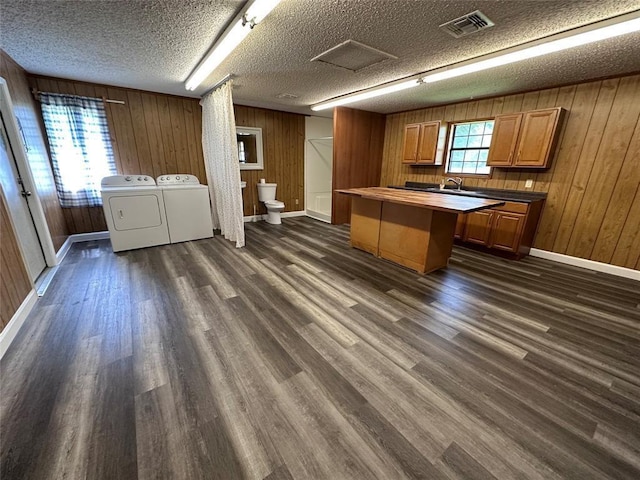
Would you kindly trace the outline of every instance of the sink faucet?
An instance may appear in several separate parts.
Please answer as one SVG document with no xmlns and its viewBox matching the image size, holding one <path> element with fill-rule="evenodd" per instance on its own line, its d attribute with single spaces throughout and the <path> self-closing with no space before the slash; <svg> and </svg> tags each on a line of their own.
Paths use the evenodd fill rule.
<svg viewBox="0 0 640 480">
<path fill-rule="evenodd" d="M 450 181 L 457 185 L 457 190 L 461 190 L 463 179 L 460 177 L 450 177 L 445 181 L 449 182 Z"/>
</svg>

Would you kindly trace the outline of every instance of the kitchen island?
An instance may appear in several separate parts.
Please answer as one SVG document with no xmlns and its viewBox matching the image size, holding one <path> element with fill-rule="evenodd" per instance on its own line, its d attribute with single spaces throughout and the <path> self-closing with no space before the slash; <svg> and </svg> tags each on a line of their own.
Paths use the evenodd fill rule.
<svg viewBox="0 0 640 480">
<path fill-rule="evenodd" d="M 409 191 L 380 187 L 367 187 L 339 190 L 335 192 L 352 196 L 351 211 L 350 236 L 351 246 L 415 270 L 420 273 L 427 273 L 447 266 L 452 249 L 457 218 L 458 214 L 469 213 L 502 205 L 504 201 L 433 193 Z"/>
</svg>

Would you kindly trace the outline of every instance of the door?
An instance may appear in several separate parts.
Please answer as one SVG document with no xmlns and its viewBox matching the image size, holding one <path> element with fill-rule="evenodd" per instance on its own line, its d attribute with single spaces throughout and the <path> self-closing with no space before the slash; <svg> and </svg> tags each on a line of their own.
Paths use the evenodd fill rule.
<svg viewBox="0 0 640 480">
<path fill-rule="evenodd" d="M 491 248 L 494 248 L 511 252 L 517 252 L 520 242 L 520 238 L 524 223 L 525 218 L 524 214 L 497 211 L 495 214 L 492 230 Z"/>
<path fill-rule="evenodd" d="M 494 213 L 492 210 L 485 210 L 481 211 L 475 212 L 467 214 L 466 224 L 463 239 L 467 242 L 483 245 L 488 245 L 491 229 L 492 220 Z"/>
<path fill-rule="evenodd" d="M 402 163 L 415 163 L 418 151 L 418 145 L 421 129 L 420 124 L 410 124 L 405 126 L 403 144 L 403 152 Z"/>
<path fill-rule="evenodd" d="M 518 153 L 515 159 L 514 166 L 545 167 L 553 142 L 559 111 L 558 107 L 553 109 L 528 112 L 524 115 L 518 149 Z"/>
<path fill-rule="evenodd" d="M 36 230 L 31 209 L 29 202 L 35 199 L 28 190 L 24 188 L 18 169 L 13 148 L 21 148 L 21 146 L 11 145 L 5 124 L 4 112 L 0 112 L 0 178 L 6 197 L 7 205 L 16 230 L 16 235 L 20 243 L 31 280 L 35 281 L 45 268 L 46 263 L 41 243 Z"/>
<path fill-rule="evenodd" d="M 514 154 L 518 140 L 522 118 L 522 113 L 496 116 L 494 126 L 487 162 L 488 166 L 512 166 Z"/>
<path fill-rule="evenodd" d="M 430 164 L 436 164 L 436 156 L 439 132 L 440 128 L 440 124 L 439 120 L 434 122 L 429 122 L 421 124 L 418 146 L 417 159 L 417 163 Z"/>
</svg>

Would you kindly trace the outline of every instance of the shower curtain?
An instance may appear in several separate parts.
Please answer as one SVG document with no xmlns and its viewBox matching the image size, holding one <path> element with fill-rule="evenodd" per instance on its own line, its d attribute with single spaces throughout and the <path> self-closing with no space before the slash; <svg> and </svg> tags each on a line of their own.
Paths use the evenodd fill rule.
<svg viewBox="0 0 640 480">
<path fill-rule="evenodd" d="M 243 216 L 243 206 L 240 171 L 237 148 L 236 131 L 232 95 L 232 83 L 229 81 L 218 88 L 204 96 L 201 101 L 203 120 L 202 142 L 207 178 L 212 206 L 212 218 L 214 228 L 219 229 L 226 240 L 235 241 L 237 248 L 243 247 L 245 243 Z"/>
</svg>

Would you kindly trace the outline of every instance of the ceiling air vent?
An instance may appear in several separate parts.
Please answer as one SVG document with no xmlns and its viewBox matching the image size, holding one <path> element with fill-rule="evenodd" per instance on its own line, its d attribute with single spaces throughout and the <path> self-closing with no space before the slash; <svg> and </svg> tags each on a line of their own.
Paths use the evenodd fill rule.
<svg viewBox="0 0 640 480">
<path fill-rule="evenodd" d="M 495 24 L 488 17 L 478 10 L 477 10 L 468 14 L 441 25 L 440 28 L 444 30 L 456 38 L 459 38 L 493 26 Z"/>
<path fill-rule="evenodd" d="M 362 69 L 388 59 L 396 59 L 397 57 L 359 42 L 352 40 L 348 40 L 330 49 L 311 59 L 311 61 L 318 61 L 356 72 Z"/>
</svg>

